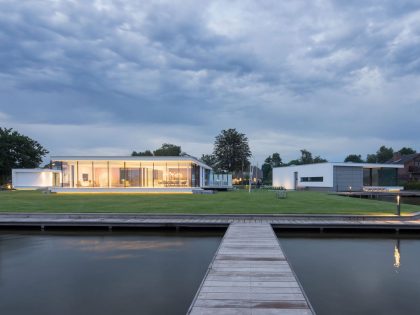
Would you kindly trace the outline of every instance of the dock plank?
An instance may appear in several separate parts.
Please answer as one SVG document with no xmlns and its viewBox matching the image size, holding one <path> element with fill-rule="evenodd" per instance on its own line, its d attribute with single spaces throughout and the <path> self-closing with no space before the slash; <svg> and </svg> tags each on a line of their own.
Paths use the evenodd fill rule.
<svg viewBox="0 0 420 315">
<path fill-rule="evenodd" d="M 277 238 L 269 222 L 239 221 L 230 225 L 225 235 L 190 308 L 188 314 L 193 315 L 216 314 L 250 314 L 313 315 L 314 313 L 278 242 Z"/>
</svg>

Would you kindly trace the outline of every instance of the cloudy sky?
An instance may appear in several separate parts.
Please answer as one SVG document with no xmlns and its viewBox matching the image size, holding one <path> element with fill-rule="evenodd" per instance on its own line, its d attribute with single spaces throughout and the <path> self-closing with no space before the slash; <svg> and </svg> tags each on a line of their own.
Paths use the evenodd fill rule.
<svg viewBox="0 0 420 315">
<path fill-rule="evenodd" d="M 382 144 L 398 149 L 405 145 L 420 150 L 420 4 L 419 0 L 265 1 L 230 1 L 66 0 L 0 0 L 0 126 L 13 128 L 39 141 L 55 155 L 67 154 L 127 155 L 133 150 L 155 149 L 165 142 L 181 145 L 184 151 L 197 156 L 212 151 L 214 138 L 222 129 L 235 128 L 248 136 L 255 162 L 261 163 L 270 153 L 279 152 L 285 161 L 298 157 L 300 148 L 304 148 L 331 161 L 341 161 L 349 153 L 365 154 L 374 152 Z"/>
</svg>

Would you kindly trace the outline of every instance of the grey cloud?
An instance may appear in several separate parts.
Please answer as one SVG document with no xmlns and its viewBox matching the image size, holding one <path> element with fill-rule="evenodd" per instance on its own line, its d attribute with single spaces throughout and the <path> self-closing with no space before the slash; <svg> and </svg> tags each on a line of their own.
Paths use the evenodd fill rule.
<svg viewBox="0 0 420 315">
<path fill-rule="evenodd" d="M 265 147 L 255 143 L 259 158 L 270 153 L 275 133 L 287 135 L 286 151 L 296 138 L 296 147 L 316 139 L 328 154 L 340 156 L 323 145 L 335 139 L 356 138 L 355 142 L 345 142 L 357 151 L 357 140 L 361 143 L 367 137 L 390 143 L 408 141 L 407 145 L 420 146 L 417 138 L 420 94 L 416 92 L 420 79 L 420 5 L 415 1 L 295 1 L 291 2 L 267 1 L 214 1 L 210 2 L 178 1 L 19 1 L 8 0 L 0 3 L 0 111 L 3 122 L 20 126 L 48 125 L 95 126 L 114 126 L 104 139 L 88 139 L 79 147 L 105 147 L 104 140 L 111 141 L 117 147 L 123 131 L 136 127 L 147 136 L 162 142 L 171 135 L 164 126 L 191 131 L 201 136 L 186 146 L 206 148 L 221 128 L 236 127 L 258 139 L 260 129 L 271 136 Z M 181 142 L 183 137 L 194 137 L 183 132 L 172 140 Z M 155 126 L 148 134 L 144 126 Z M 140 141 L 133 136 L 126 141 Z"/>
</svg>

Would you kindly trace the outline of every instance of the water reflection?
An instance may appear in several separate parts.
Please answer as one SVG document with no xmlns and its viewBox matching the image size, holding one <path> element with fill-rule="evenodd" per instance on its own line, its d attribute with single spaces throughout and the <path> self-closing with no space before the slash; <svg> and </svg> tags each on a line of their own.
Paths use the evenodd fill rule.
<svg viewBox="0 0 420 315">
<path fill-rule="evenodd" d="M 150 241 L 134 240 L 118 240 L 109 240 L 103 239 L 99 240 L 95 239 L 84 239 L 80 240 L 70 240 L 66 241 L 66 245 L 72 247 L 77 248 L 83 251 L 100 252 L 106 252 L 118 250 L 121 251 L 134 251 L 156 249 L 166 249 L 174 247 L 179 247 L 184 245 L 184 243 L 180 241 L 160 241 L 154 240 Z"/>
<path fill-rule="evenodd" d="M 305 291 L 315 310 L 318 315 L 366 315 L 379 314 L 383 315 L 410 314 L 420 314 L 420 304 L 418 300 L 420 293 L 420 269 L 418 263 L 420 259 L 420 235 L 402 235 L 395 237 L 382 235 L 348 234 L 301 235 L 296 238 L 296 234 L 279 234 L 281 243 L 287 257 L 302 284 Z"/>
<path fill-rule="evenodd" d="M 15 315 L 19 314 L 44 315 L 137 314 L 185 314 L 204 275 L 221 239 L 221 233 L 174 233 L 164 235 L 153 233 L 137 233 L 131 234 L 113 233 L 79 234 L 67 233 L 47 234 L 43 233 L 21 234 L 0 234 L 0 314 Z"/>
<path fill-rule="evenodd" d="M 396 244 L 394 248 L 394 267 L 398 269 L 398 267 L 399 269 L 401 264 L 400 260 L 401 258 L 400 251 L 400 240 L 398 239 Z"/>
</svg>

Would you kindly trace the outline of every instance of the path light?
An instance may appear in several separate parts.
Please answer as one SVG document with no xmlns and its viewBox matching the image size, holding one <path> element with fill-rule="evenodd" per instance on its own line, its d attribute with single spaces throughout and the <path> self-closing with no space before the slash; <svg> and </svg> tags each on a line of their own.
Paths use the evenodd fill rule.
<svg viewBox="0 0 420 315">
<path fill-rule="evenodd" d="M 400 216 L 401 214 L 400 207 L 401 209 L 400 204 L 400 195 L 397 195 L 397 199 L 396 197 L 397 203 L 397 211 L 396 215 Z"/>
</svg>

